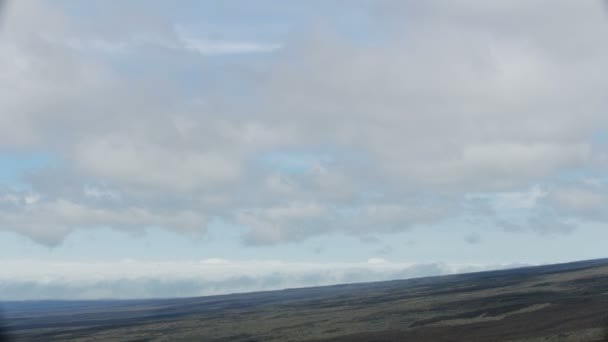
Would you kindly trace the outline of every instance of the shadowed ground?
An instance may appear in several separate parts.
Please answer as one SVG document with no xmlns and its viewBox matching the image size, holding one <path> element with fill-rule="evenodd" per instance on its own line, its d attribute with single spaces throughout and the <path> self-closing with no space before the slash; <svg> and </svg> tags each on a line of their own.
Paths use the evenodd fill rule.
<svg viewBox="0 0 608 342">
<path fill-rule="evenodd" d="M 61 301 L 4 303 L 11 330 L 17 341 L 338 341 L 608 341 L 608 259 L 583 262 L 460 275 L 395 281 L 182 299 L 127 301 Z"/>
<path fill-rule="evenodd" d="M 0 311 L 0 342 L 8 342 L 12 341 L 7 330 L 5 326 L 6 322 L 5 324 L 4 318 L 2 314 L 2 311 Z"/>
</svg>

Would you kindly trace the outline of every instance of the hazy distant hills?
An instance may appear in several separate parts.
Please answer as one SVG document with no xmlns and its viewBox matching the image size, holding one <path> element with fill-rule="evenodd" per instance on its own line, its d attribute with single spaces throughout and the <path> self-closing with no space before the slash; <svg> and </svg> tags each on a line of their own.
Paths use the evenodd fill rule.
<svg viewBox="0 0 608 342">
<path fill-rule="evenodd" d="M 117 301 L 53 301 L 11 302 L 2 304 L 13 339 L 20 341 L 351 341 L 608 341 L 608 259 L 447 276 L 357 284 L 181 299 Z"/>
</svg>

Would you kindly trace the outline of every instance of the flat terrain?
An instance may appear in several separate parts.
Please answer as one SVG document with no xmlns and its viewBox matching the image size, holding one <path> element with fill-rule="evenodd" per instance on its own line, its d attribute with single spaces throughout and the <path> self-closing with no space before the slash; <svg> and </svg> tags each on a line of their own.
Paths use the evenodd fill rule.
<svg viewBox="0 0 608 342">
<path fill-rule="evenodd" d="M 14 302 L 2 303 L 13 338 L 18 341 L 298 341 L 588 341 L 608 341 L 608 259 L 451 276 L 392 281 L 183 299 L 130 301 Z"/>
</svg>

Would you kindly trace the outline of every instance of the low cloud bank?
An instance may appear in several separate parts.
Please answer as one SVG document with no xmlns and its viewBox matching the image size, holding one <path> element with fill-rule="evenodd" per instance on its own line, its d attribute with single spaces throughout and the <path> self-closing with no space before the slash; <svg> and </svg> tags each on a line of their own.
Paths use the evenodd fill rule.
<svg viewBox="0 0 608 342">
<path fill-rule="evenodd" d="M 319 263 L 266 261 L 231 261 L 220 259 L 207 259 L 196 262 L 148 262 L 129 260 L 114 262 L 49 262 L 37 260 L 17 261 L 4 261 L 0 263 L 0 300 L 61 299 L 117 299 L 197 296 L 337 284 L 414 278 L 506 268 L 520 266 L 513 264 L 497 264 L 491 265 L 444 263 L 397 263 L 375 258 L 365 262 L 353 263 Z"/>
</svg>

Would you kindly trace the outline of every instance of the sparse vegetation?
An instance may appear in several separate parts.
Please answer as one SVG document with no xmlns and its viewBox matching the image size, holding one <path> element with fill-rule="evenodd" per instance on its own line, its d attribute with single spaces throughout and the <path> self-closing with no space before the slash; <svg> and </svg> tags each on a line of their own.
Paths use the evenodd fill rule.
<svg viewBox="0 0 608 342">
<path fill-rule="evenodd" d="M 604 320 L 603 336 L 603 341 L 608 341 L 608 316 L 606 316 L 606 318 Z"/>
<path fill-rule="evenodd" d="M 7 305 L 12 317 L 11 323 L 19 341 L 164 341 L 339 341 L 511 341 L 608 341 L 608 282 L 608 261 L 597 261 L 411 280 L 349 285 L 185 299 L 123 302 L 85 302 L 72 305 L 72 310 L 61 309 L 61 303 L 38 304 L 20 308 L 18 302 Z"/>
</svg>

